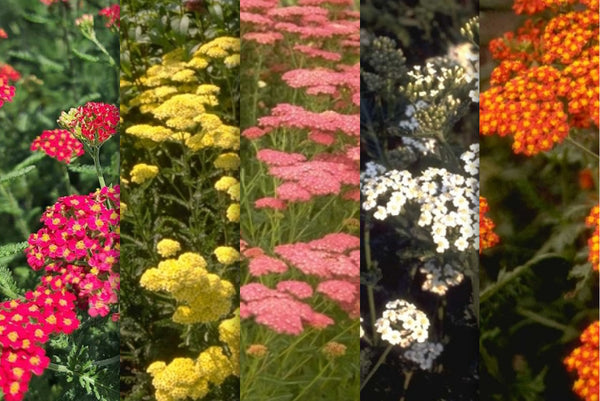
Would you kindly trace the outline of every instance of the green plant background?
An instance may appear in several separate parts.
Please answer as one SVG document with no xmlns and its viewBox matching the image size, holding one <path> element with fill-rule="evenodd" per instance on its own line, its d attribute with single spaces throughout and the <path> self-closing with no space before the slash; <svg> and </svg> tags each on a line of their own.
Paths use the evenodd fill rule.
<svg viewBox="0 0 600 401">
<path fill-rule="evenodd" d="M 92 192 L 99 186 L 91 158 L 85 155 L 68 167 L 40 153 L 33 154 L 29 149 L 31 142 L 45 130 L 58 128 L 56 121 L 62 111 L 93 101 L 118 104 L 117 72 L 92 43 L 83 37 L 73 22 L 84 13 L 96 14 L 100 9 L 109 5 L 109 1 L 98 1 L 87 4 L 76 2 L 49 7 L 36 0 L 5 0 L 0 9 L 0 27 L 6 31 L 9 37 L 0 41 L 0 62 L 13 66 L 23 77 L 15 83 L 16 93 L 12 103 L 5 103 L 0 110 L 0 176 L 6 177 L 8 173 L 20 171 L 17 178 L 0 182 L 0 245 L 25 242 L 29 234 L 39 229 L 41 213 L 59 197 L 71 194 L 72 188 L 82 195 Z M 75 333 L 52 338 L 45 348 L 53 364 L 39 377 L 33 376 L 25 400 L 115 400 L 118 396 L 118 351 L 119 339 L 117 325 L 108 318 L 92 318 L 80 316 L 83 324 Z M 39 283 L 40 274 L 28 268 L 22 252 L 0 252 L 0 266 L 7 266 L 20 291 L 32 289 Z M 118 184 L 119 153 L 118 135 L 106 143 L 101 150 L 101 159 L 107 184 Z M 104 27 L 104 18 L 96 16 L 96 32 L 99 40 L 115 59 L 119 51 L 117 35 Z"/>
</svg>

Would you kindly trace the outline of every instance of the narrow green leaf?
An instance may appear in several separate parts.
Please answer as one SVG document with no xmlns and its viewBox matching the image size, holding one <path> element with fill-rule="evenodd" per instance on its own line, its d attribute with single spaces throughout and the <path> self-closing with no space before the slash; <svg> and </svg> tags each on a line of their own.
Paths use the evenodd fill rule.
<svg viewBox="0 0 600 401">
<path fill-rule="evenodd" d="M 81 52 L 74 48 L 72 50 L 74 54 L 82 60 L 90 62 L 95 63 L 99 62 L 99 57 L 86 54 Z"/>
<path fill-rule="evenodd" d="M 27 174 L 36 168 L 34 167 L 36 166 L 27 166 L 27 167 L 20 169 L 16 169 L 2 176 L 0 176 L 0 183 L 4 182 L 9 181 Z"/>
<path fill-rule="evenodd" d="M 25 241 L 22 242 L 9 244 L 0 246 L 0 257 L 5 257 L 14 255 L 23 252 L 28 245 L 29 244 Z"/>
</svg>

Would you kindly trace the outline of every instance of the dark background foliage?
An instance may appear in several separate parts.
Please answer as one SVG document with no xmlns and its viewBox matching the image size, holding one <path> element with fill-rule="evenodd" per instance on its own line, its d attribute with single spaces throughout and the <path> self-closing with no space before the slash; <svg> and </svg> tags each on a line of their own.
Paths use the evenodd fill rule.
<svg viewBox="0 0 600 401">
<path fill-rule="evenodd" d="M 587 262 L 587 240 L 592 232 L 583 222 L 598 199 L 598 161 L 570 144 L 563 144 L 548 152 L 532 157 L 516 156 L 511 152 L 511 138 L 486 137 L 481 139 L 481 191 L 490 204 L 490 215 L 497 225 L 496 231 L 502 240 L 499 245 L 486 251 L 479 261 L 482 293 L 480 350 L 481 400 L 579 400 L 572 391 L 575 375 L 567 372 L 562 361 L 579 344 L 578 337 L 585 327 L 598 318 L 598 276 Z M 483 0 L 481 4 L 481 83 L 483 92 L 489 87 L 489 75 L 497 63 L 490 58 L 487 46 L 490 40 L 518 27 L 526 17 L 516 15 L 511 9 L 513 2 L 505 0 Z M 593 152 L 598 152 L 598 135 L 597 128 L 590 130 L 572 130 L 571 136 Z M 581 187 L 579 178 L 584 169 L 589 169 L 593 182 L 590 188 Z M 510 272 L 518 272 L 514 279 L 506 280 Z"/>
<path fill-rule="evenodd" d="M 432 257 L 432 250 L 415 236 L 395 227 L 387 221 L 381 222 L 371 219 L 367 223 L 362 216 L 361 227 L 368 225 L 371 252 L 381 276 L 361 273 L 363 282 L 376 282 L 375 310 L 381 311 L 387 301 L 400 297 L 414 303 L 430 317 L 430 337 L 445 342 L 443 353 L 437 358 L 432 371 L 420 370 L 401 356 L 401 351 L 392 351 L 377 373 L 360 393 L 365 399 L 396 400 L 476 400 L 479 385 L 478 362 L 478 330 L 476 318 L 467 311 L 474 301 L 473 293 L 478 291 L 468 278 L 441 297 L 421 290 L 422 282 L 415 273 L 423 257 Z M 393 39 L 404 55 L 408 68 L 413 65 L 424 65 L 428 58 L 445 54 L 449 46 L 466 41 L 459 30 L 469 18 L 477 14 L 477 1 L 413 1 L 391 2 L 373 0 L 361 2 L 361 37 L 384 36 Z M 408 103 L 400 98 L 366 91 L 361 92 L 361 164 L 371 160 L 380 163 L 376 156 L 397 148 L 400 143 L 400 133 L 395 131 Z M 453 152 L 458 154 L 477 138 L 477 104 L 471 106 L 469 113 L 452 128 L 447 140 Z M 424 157 L 410 165 L 409 170 L 416 173 L 429 166 L 447 167 L 442 161 L 432 157 Z M 407 211 L 408 217 L 398 217 L 408 228 L 412 219 L 417 219 L 414 213 Z M 362 131 L 375 131 L 379 142 L 376 146 Z M 368 305 L 366 291 L 361 291 L 361 305 Z M 360 66 L 365 71 L 372 72 L 367 62 Z M 376 361 L 379 354 L 369 355 L 371 362 Z M 465 257 L 457 254 L 451 257 L 456 260 Z M 378 151 L 372 151 L 378 146 L 385 149 Z"/>
</svg>

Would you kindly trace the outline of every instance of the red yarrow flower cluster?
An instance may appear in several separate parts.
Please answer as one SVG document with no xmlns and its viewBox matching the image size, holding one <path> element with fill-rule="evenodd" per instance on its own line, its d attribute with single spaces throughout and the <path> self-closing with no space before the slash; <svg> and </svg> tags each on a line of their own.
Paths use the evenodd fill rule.
<svg viewBox="0 0 600 401">
<path fill-rule="evenodd" d="M 484 249 L 492 247 L 499 243 L 499 237 L 493 230 L 495 226 L 494 222 L 490 218 L 485 215 L 489 210 L 489 206 L 487 202 L 486 198 L 480 196 L 479 201 L 479 216 L 480 228 L 479 239 L 480 237 L 479 253 L 481 254 Z"/>
<path fill-rule="evenodd" d="M 6 102 L 11 102 L 15 94 L 15 87 L 9 85 L 8 80 L 4 78 L 0 77 L 0 108 Z"/>
<path fill-rule="evenodd" d="M 99 146 L 116 133 L 120 118 L 118 109 L 116 106 L 104 103 L 94 102 L 89 102 L 77 108 L 72 108 L 68 113 L 64 112 L 61 115 L 58 122 L 63 128 L 67 129 L 77 138 L 87 143 L 91 146 Z"/>
<path fill-rule="evenodd" d="M 0 78 L 2 78 L 8 82 L 13 81 L 13 82 L 19 80 L 21 77 L 20 73 L 11 66 L 7 64 L 0 64 Z"/>
<path fill-rule="evenodd" d="M 578 2 L 588 8 L 574 7 L 569 11 L 565 1 L 544 0 L 533 2 L 515 2 L 515 9 L 519 12 L 532 13 L 549 8 L 554 17 L 546 21 L 542 19 L 530 20 L 516 34 L 508 33 L 490 43 L 490 49 L 494 58 L 502 62 L 492 73 L 490 89 L 481 94 L 480 101 L 480 135 L 514 135 L 513 151 L 530 156 L 545 151 L 562 142 L 572 128 L 587 128 L 599 125 L 599 46 L 598 41 L 599 29 L 598 0 L 582 0 Z"/>
<path fill-rule="evenodd" d="M 32 151 L 41 150 L 49 156 L 55 158 L 59 161 L 69 164 L 72 158 L 82 156 L 85 152 L 82 143 L 77 140 L 69 131 L 62 129 L 56 129 L 54 130 L 46 130 L 32 142 L 31 149 Z"/>
<path fill-rule="evenodd" d="M 592 265 L 593 271 L 599 271 L 600 248 L 599 239 L 600 224 L 599 213 L 599 207 L 598 205 L 593 208 L 589 214 L 586 219 L 586 225 L 594 229 L 592 236 L 588 239 L 589 254 L 588 259 Z"/>
<path fill-rule="evenodd" d="M 599 336 L 600 322 L 596 321 L 587 327 L 580 336 L 581 345 L 575 349 L 564 359 L 564 363 L 568 371 L 577 371 L 578 378 L 573 385 L 573 391 L 585 401 L 599 401 L 599 349 L 600 345 Z"/>
<path fill-rule="evenodd" d="M 120 287 L 118 265 L 120 253 L 119 246 L 119 225 L 120 217 L 119 186 L 104 188 L 88 195 L 73 195 L 60 198 L 53 206 L 48 208 L 41 218 L 44 227 L 29 237 L 26 253 L 28 263 L 35 271 L 44 268 L 46 272 L 43 281 L 46 286 L 56 291 L 68 290 L 77 297 L 79 307 L 88 312 L 90 316 L 106 316 L 110 310 L 109 306 L 118 303 L 117 293 Z M 115 205 L 112 209 L 107 205 Z"/>
<path fill-rule="evenodd" d="M 108 28 L 115 26 L 120 29 L 120 4 L 114 4 L 99 11 L 98 15 L 105 17 L 107 20 L 105 26 Z"/>
<path fill-rule="evenodd" d="M 76 315 L 74 306 L 75 296 L 66 290 L 58 291 L 52 290 L 44 286 L 39 286 L 36 290 L 27 292 L 24 299 L 18 299 L 4 302 L 0 304 L 0 384 L 6 401 L 21 401 L 28 389 L 29 382 L 32 374 L 40 375 L 49 364 L 49 360 L 42 346 L 47 342 L 50 335 L 60 333 L 69 334 L 79 327 L 79 321 Z"/>
</svg>

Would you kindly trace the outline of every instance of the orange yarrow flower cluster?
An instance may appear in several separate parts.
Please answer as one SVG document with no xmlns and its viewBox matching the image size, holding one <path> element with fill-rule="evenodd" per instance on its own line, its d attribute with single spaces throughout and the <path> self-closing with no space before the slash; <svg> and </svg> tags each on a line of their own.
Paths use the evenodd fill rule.
<svg viewBox="0 0 600 401">
<path fill-rule="evenodd" d="M 591 263 L 594 271 L 599 271 L 600 248 L 599 241 L 600 222 L 599 215 L 599 211 L 600 207 L 597 205 L 592 209 L 590 213 L 586 219 L 586 226 L 594 228 L 595 231 L 588 241 L 589 253 L 588 259 Z"/>
<path fill-rule="evenodd" d="M 495 226 L 494 222 L 490 218 L 484 215 L 489 211 L 489 206 L 487 202 L 486 198 L 480 196 L 480 206 L 479 210 L 480 218 L 480 231 L 479 235 L 480 239 L 479 253 L 481 253 L 484 249 L 492 247 L 499 243 L 499 237 L 493 230 Z"/>
<path fill-rule="evenodd" d="M 573 350 L 564 360 L 567 370 L 577 372 L 578 377 L 573 386 L 573 391 L 579 396 L 586 401 L 599 401 L 599 348 L 600 344 L 599 337 L 600 322 L 596 321 L 586 328 L 581 335 L 580 338 L 582 345 Z"/>
<path fill-rule="evenodd" d="M 588 8 L 565 12 L 557 7 L 575 1 L 538 0 L 533 2 L 516 1 L 514 9 L 519 13 L 533 13 L 549 8 L 557 15 L 548 21 L 540 20 L 529 20 L 515 34 L 510 32 L 490 43 L 491 55 L 502 63 L 492 72 L 490 89 L 482 94 L 480 100 L 480 135 L 514 136 L 513 151 L 530 156 L 550 149 L 557 143 L 561 143 L 572 128 L 586 128 L 599 125 L 599 87 L 598 0 L 579 0 Z"/>
</svg>

